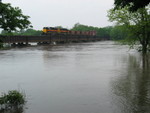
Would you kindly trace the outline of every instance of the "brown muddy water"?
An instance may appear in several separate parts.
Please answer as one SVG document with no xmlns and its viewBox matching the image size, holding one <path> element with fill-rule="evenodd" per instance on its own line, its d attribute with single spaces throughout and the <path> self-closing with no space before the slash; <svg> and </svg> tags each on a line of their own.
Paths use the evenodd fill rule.
<svg viewBox="0 0 150 113">
<path fill-rule="evenodd" d="M 27 103 L 23 110 L 18 111 L 14 111 L 11 113 L 150 113 L 150 69 L 149 65 L 150 57 L 143 61 L 142 55 L 134 50 L 130 50 L 127 46 L 118 45 L 113 42 L 109 41 L 103 41 L 101 42 L 83 43 L 64 45 L 52 46 L 40 46 L 19 48 L 15 48 L 8 50 L 4 50 L 0 51 L 0 93 L 5 92 L 9 90 L 19 89 L 25 91 L 27 99 Z"/>
</svg>

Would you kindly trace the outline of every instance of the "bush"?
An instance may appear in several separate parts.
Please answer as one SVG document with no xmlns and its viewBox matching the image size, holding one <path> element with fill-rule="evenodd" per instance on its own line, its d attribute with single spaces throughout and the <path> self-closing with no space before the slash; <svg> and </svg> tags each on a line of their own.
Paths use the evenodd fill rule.
<svg viewBox="0 0 150 113">
<path fill-rule="evenodd" d="M 6 94 L 4 93 L 0 98 L 0 109 L 7 109 L 5 110 L 12 108 L 18 108 L 24 105 L 25 103 L 25 95 L 22 93 L 16 90 L 11 90 L 13 91 L 9 91 L 8 94 Z"/>
</svg>

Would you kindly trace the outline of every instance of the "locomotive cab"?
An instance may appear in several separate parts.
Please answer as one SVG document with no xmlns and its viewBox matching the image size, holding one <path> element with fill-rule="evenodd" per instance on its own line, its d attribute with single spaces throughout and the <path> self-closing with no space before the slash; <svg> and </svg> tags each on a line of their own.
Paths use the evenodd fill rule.
<svg viewBox="0 0 150 113">
<path fill-rule="evenodd" d="M 48 27 L 43 27 L 43 31 L 42 29 L 43 34 L 47 33 L 47 31 Z"/>
<path fill-rule="evenodd" d="M 41 34 L 45 35 L 54 34 L 60 33 L 58 34 L 68 34 L 69 32 L 69 30 L 65 28 L 61 28 L 53 27 L 43 27 L 43 31 L 42 29 L 43 33 Z"/>
</svg>

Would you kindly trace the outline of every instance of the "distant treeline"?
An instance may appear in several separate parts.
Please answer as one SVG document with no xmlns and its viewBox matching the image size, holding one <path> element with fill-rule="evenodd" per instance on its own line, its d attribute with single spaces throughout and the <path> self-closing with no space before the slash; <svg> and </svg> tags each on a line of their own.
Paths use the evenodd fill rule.
<svg viewBox="0 0 150 113">
<path fill-rule="evenodd" d="M 114 40 L 121 40 L 127 37 L 128 31 L 127 32 L 126 27 L 122 26 L 111 26 L 100 28 L 91 26 L 83 25 L 78 23 L 74 25 L 73 28 L 69 29 L 75 31 L 90 31 L 95 30 L 97 32 L 97 36 L 99 36 L 103 38 Z M 42 34 L 42 30 L 26 29 L 28 30 L 24 30 L 13 32 L 10 34 L 8 32 L 3 30 L 1 33 L 1 35 L 40 35 Z"/>
<path fill-rule="evenodd" d="M 1 35 L 41 35 L 42 33 L 42 31 L 40 30 L 29 29 L 25 30 L 22 30 L 14 32 L 9 33 L 8 31 L 3 30 L 1 31 Z"/>
<path fill-rule="evenodd" d="M 113 40 L 120 40 L 124 39 L 128 36 L 129 32 L 126 28 L 127 27 L 123 25 L 117 26 L 109 26 L 101 28 L 91 26 L 83 25 L 78 23 L 74 25 L 74 27 L 70 30 L 79 31 L 86 31 L 95 30 L 97 33 L 97 35 L 103 38 L 105 38 Z"/>
</svg>

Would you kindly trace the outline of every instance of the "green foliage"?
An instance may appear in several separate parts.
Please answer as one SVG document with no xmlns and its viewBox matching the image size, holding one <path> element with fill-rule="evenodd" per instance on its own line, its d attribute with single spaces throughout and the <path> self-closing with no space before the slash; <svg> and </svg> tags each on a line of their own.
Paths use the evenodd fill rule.
<svg viewBox="0 0 150 113">
<path fill-rule="evenodd" d="M 117 25 L 119 26 L 114 26 L 111 31 L 110 34 L 111 38 L 114 40 L 122 40 L 126 39 L 129 35 L 130 33 L 126 27 L 127 26 L 121 25 Z"/>
<path fill-rule="evenodd" d="M 149 10 L 150 12 L 150 7 L 137 10 L 137 12 L 130 12 L 129 9 L 131 7 L 127 7 L 121 8 L 121 7 L 116 10 L 113 9 L 109 10 L 108 15 L 110 21 L 115 21 L 117 25 L 122 25 L 126 27 L 128 35 L 127 34 L 125 40 L 130 44 L 128 45 L 132 45 L 132 46 L 138 43 L 140 43 L 142 46 L 142 52 L 145 54 L 147 51 L 149 45 L 150 47 L 150 14 Z"/>
<path fill-rule="evenodd" d="M 12 108 L 13 107 L 17 107 L 21 106 L 25 104 L 25 95 L 24 95 L 20 92 L 16 90 L 11 90 L 13 91 L 9 91 L 8 94 L 6 94 L 4 93 L 0 98 L 0 107 L 2 108 L 3 105 L 5 107 L 2 109 L 6 109 L 10 107 Z"/>
<path fill-rule="evenodd" d="M 7 4 L 9 3 L 5 4 L 0 2 L 0 28 L 4 29 L 6 31 L 10 32 L 15 31 L 19 29 L 25 29 L 29 27 L 32 27 L 30 21 L 28 20 L 29 18 L 30 17 L 22 14 L 22 10 L 17 7 L 12 7 L 11 4 Z"/>
<path fill-rule="evenodd" d="M 41 35 L 42 33 L 42 31 L 38 30 L 30 29 L 26 29 L 28 30 L 22 30 L 14 32 L 8 33 L 10 32 L 2 30 L 1 35 L 29 35 L 27 36 L 31 35 L 34 36 L 32 35 L 36 36 L 34 35 Z"/>
<path fill-rule="evenodd" d="M 130 10 L 131 11 L 136 11 L 140 8 L 143 8 L 149 4 L 150 2 L 149 0 L 141 1 L 143 0 L 115 0 L 114 5 L 115 3 L 115 8 L 122 7 L 120 8 L 124 8 L 126 6 L 130 6 L 131 4 L 133 5 L 129 8 Z"/>
<path fill-rule="evenodd" d="M 7 103 L 11 105 L 16 105 L 14 106 L 24 104 L 25 102 L 24 96 L 19 92 L 15 90 L 11 91 L 9 91 L 7 95 L 6 94 L 7 102 Z"/>
<path fill-rule="evenodd" d="M 83 25 L 79 23 L 76 23 L 72 29 L 70 30 L 77 31 L 86 31 L 95 30 L 96 28 L 91 26 Z"/>
<path fill-rule="evenodd" d="M 98 36 L 102 37 L 103 38 L 111 39 L 111 38 L 110 34 L 112 29 L 114 28 L 110 26 L 107 27 L 99 28 L 97 31 Z"/>
<path fill-rule="evenodd" d="M 42 31 L 38 30 L 30 29 L 26 29 L 28 30 L 22 30 L 19 32 L 17 33 L 20 35 L 41 35 L 42 33 Z"/>
</svg>

